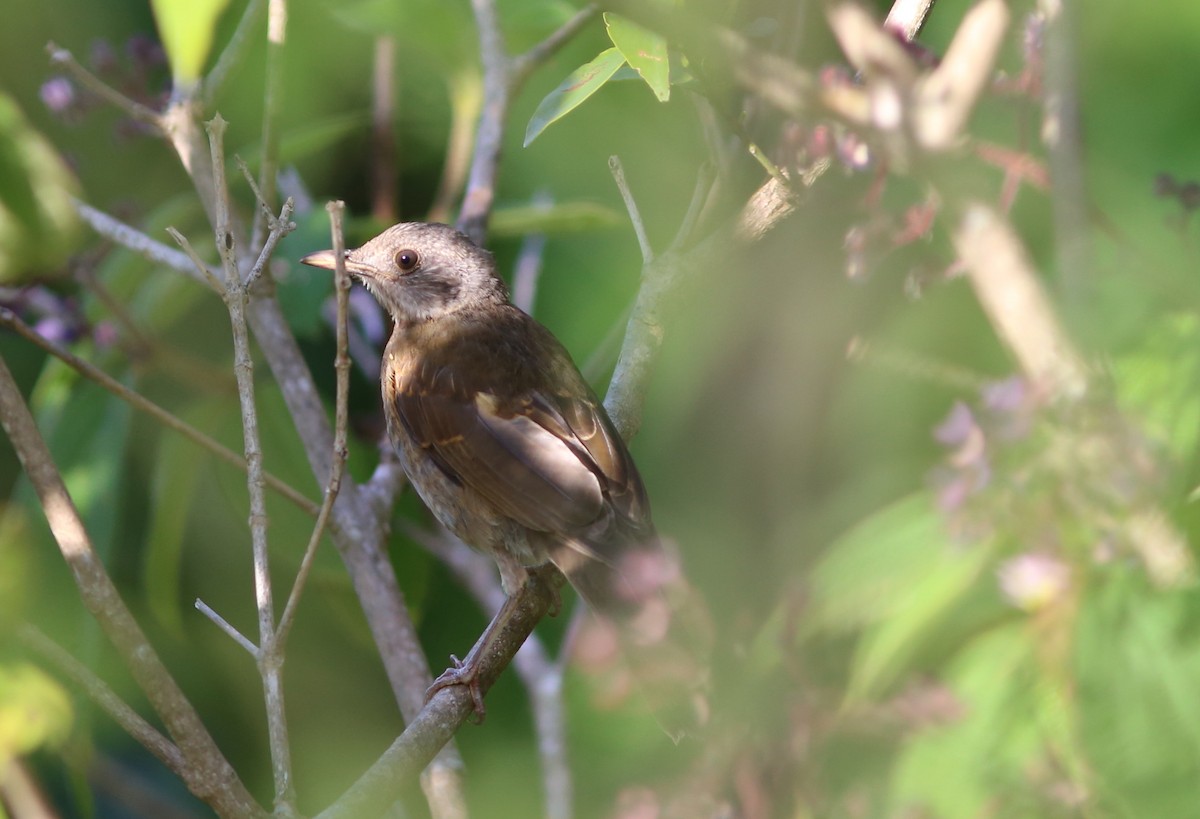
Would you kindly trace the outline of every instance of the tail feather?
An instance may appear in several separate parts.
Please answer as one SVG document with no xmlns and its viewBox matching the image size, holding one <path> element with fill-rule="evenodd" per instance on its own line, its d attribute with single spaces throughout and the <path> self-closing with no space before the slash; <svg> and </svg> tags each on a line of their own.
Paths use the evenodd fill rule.
<svg viewBox="0 0 1200 819">
<path fill-rule="evenodd" d="M 640 545 L 625 547 L 615 561 L 600 560 L 592 549 L 563 546 L 553 551 L 551 559 L 597 616 L 611 623 L 617 631 L 622 652 L 659 723 L 675 742 L 684 735 L 697 733 L 708 720 L 708 670 L 713 632 L 706 608 L 697 593 L 687 584 L 674 551 L 657 538 Z"/>
</svg>

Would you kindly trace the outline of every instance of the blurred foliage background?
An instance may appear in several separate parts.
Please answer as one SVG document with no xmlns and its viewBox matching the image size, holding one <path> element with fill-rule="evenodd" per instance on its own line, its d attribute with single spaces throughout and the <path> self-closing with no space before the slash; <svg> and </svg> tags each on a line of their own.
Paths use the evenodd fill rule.
<svg viewBox="0 0 1200 819">
<path fill-rule="evenodd" d="M 735 815 L 750 817 L 1195 817 L 1200 754 L 1200 603 L 1194 582 L 1200 413 L 1200 292 L 1192 211 L 1200 202 L 1200 94 L 1200 6 L 1187 0 L 1139 4 L 1091 0 L 1074 27 L 1088 199 L 1087 268 L 1064 276 L 1055 253 L 1051 191 L 1022 187 L 1011 210 L 1014 223 L 1109 399 L 1102 421 L 1055 415 L 1021 379 L 961 277 L 943 224 L 906 243 L 892 239 L 926 191 L 894 173 L 879 200 L 877 166 L 838 159 L 791 218 L 758 246 L 695 271 L 673 312 L 634 451 L 649 487 L 659 528 L 677 542 L 718 619 L 717 706 L 722 747 L 673 749 L 633 701 L 606 702 L 584 673 L 568 674 L 569 752 L 579 817 L 632 815 L 690 782 L 705 781 Z M 161 238 L 167 225 L 206 237 L 205 219 L 171 150 L 50 68 L 44 44 L 54 40 L 130 96 L 160 106 L 171 83 L 151 5 L 136 0 L 16 0 L 0 30 L 0 269 L 3 298 L 47 334 L 237 451 L 242 444 L 224 307 L 199 285 L 100 241 L 72 220 L 68 192 Z M 254 618 L 244 478 L 9 333 L 0 333 L 0 353 L 18 378 L 110 571 L 227 754 L 263 800 L 270 787 L 260 683 L 246 655 L 191 607 L 197 597 L 247 628 Z M 372 236 L 370 102 L 374 38 L 395 37 L 397 216 L 424 219 L 441 175 L 455 94 L 469 94 L 479 58 L 469 9 L 463 0 L 305 0 L 291 5 L 282 124 L 282 161 L 310 196 L 276 258 L 281 298 L 327 401 L 332 402 L 333 333 L 328 320 L 329 277 L 294 260 L 328 243 L 326 198 L 348 201 L 351 245 Z M 619 154 L 656 248 L 671 241 L 708 151 L 687 88 L 661 103 L 643 82 L 613 82 L 523 148 L 526 124 L 547 92 L 610 44 L 598 19 L 533 76 L 511 111 L 491 247 L 510 272 L 524 230 L 550 225 L 534 314 L 604 381 L 615 351 L 603 341 L 621 323 L 638 284 L 640 256 L 606 160 Z M 0 761 L 24 756 L 63 816 L 204 816 L 206 809 L 106 719 L 32 664 L 8 638 L 18 623 L 36 622 L 138 706 L 145 706 L 84 610 L 6 439 L 0 451 Z M 338 795 L 403 727 L 352 590 L 334 550 L 323 547 L 288 658 L 288 701 L 301 809 L 314 813 Z M 478 816 L 534 816 L 542 810 L 539 766 L 525 695 L 510 672 L 490 694 L 487 723 L 459 732 L 471 802 Z M 397 533 L 391 555 L 434 667 L 473 642 L 487 620 L 442 566 Z M 781 28 L 798 31 L 802 66 L 841 63 L 817 3 L 746 0 L 690 4 L 765 42 Z M 265 52 L 256 47 L 215 106 L 231 124 L 227 145 L 253 165 L 258 154 Z M 260 374 L 259 398 L 268 469 L 314 498 L 317 491 L 275 385 Z M 1038 101 L 998 93 L 984 100 L 972 130 L 979 138 L 1040 157 Z M 556 0 L 501 0 L 500 9 L 511 51 L 535 44 L 576 10 Z M 351 473 L 370 475 L 380 426 L 376 384 L 354 374 Z M 271 549 L 281 588 L 289 585 L 311 526 L 305 515 L 271 497 Z M 1027 66 L 1028 3 L 1016 3 L 1003 69 L 1014 78 Z M 939 3 L 920 40 L 936 54 L 948 43 L 966 4 Z M 750 110 L 747 127 L 786 166 L 789 125 Z M 731 181 L 731 210 L 763 180 L 762 168 L 744 154 Z M 523 219 L 534 196 L 587 211 L 584 219 Z M 1177 547 L 1173 564 L 1156 572 L 1129 532 Z M 1138 459 L 1114 460 L 1089 449 L 1092 434 L 1131 440 Z M 216 49 L 230 37 L 243 3 L 216 12 Z M 406 496 L 396 514 L 423 521 L 419 502 Z M 539 628 L 552 645 L 562 639 L 562 617 Z M 1001 197 L 1002 173 L 989 167 L 987 184 Z M 404 803 L 413 816 L 424 810 L 416 789 Z"/>
</svg>

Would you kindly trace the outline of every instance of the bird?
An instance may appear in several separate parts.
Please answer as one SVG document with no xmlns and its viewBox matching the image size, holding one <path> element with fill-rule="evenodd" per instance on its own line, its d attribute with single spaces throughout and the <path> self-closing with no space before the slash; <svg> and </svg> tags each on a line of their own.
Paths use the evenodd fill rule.
<svg viewBox="0 0 1200 819">
<path fill-rule="evenodd" d="M 601 402 L 558 339 L 538 321 L 511 303 L 492 254 L 452 227 L 440 223 L 408 222 L 394 225 L 356 249 L 344 251 L 345 270 L 366 287 L 393 320 L 393 332 L 382 354 L 381 391 L 388 436 L 409 481 L 430 511 L 454 536 L 497 561 L 503 587 L 510 599 L 531 572 L 555 566 L 598 617 L 615 625 L 621 644 L 659 722 L 674 740 L 706 721 L 706 627 L 674 553 L 656 533 L 646 489 L 630 453 Z M 473 670 L 456 662 L 432 687 L 473 683 Z M 324 249 L 299 260 L 310 266 L 335 269 L 335 252 Z M 482 696 L 472 689 L 476 713 L 483 718 Z"/>
</svg>

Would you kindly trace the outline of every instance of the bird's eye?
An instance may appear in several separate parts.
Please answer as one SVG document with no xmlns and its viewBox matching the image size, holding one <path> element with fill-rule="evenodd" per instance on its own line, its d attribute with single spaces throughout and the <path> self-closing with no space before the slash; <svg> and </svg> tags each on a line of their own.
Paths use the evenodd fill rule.
<svg viewBox="0 0 1200 819">
<path fill-rule="evenodd" d="M 396 265 L 402 273 L 407 273 L 412 271 L 418 266 L 419 260 L 418 254 L 415 250 L 409 249 L 403 249 L 396 252 L 394 259 Z"/>
</svg>

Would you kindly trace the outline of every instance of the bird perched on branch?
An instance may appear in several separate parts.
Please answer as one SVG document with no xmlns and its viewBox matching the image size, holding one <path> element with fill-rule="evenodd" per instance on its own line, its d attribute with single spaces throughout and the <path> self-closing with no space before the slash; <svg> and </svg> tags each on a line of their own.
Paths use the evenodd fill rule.
<svg viewBox="0 0 1200 819">
<path fill-rule="evenodd" d="M 551 564 L 561 571 L 596 614 L 616 625 L 627 657 L 663 727 L 674 736 L 703 721 L 706 626 L 674 558 L 655 533 L 645 488 L 628 450 L 599 401 L 563 347 L 547 329 L 511 303 L 490 254 L 448 225 L 402 222 L 344 256 L 346 270 L 364 284 L 394 320 L 394 330 L 383 355 L 381 383 L 389 437 L 413 486 L 438 520 L 465 543 L 497 560 L 506 593 L 513 595 L 531 569 Z M 450 669 L 433 685 L 472 684 L 475 670 L 466 665 Z M 336 267 L 333 250 L 305 255 L 302 263 L 329 269 Z M 478 711 L 483 712 L 478 689 L 472 689 Z"/>
</svg>

